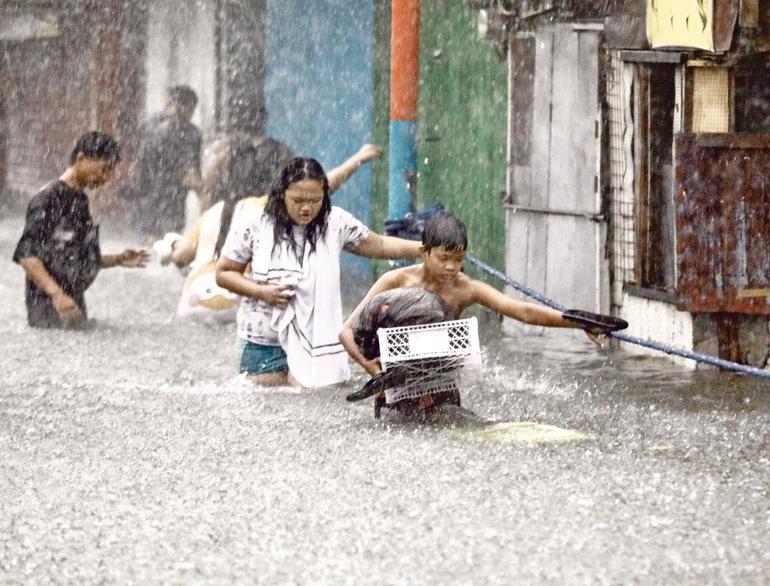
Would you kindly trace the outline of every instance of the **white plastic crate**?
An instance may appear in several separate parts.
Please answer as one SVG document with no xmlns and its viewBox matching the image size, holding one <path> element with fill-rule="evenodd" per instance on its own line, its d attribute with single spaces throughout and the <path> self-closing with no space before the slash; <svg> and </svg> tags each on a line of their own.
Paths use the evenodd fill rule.
<svg viewBox="0 0 770 586">
<path fill-rule="evenodd" d="M 481 354 L 478 336 L 478 320 L 474 317 L 466 319 L 411 326 L 378 329 L 378 335 L 382 368 L 386 371 L 390 368 L 398 368 L 404 375 L 404 383 L 386 390 L 386 401 L 390 404 L 406 399 L 418 397 L 422 395 L 450 391 L 465 387 L 478 381 L 481 371 Z"/>
</svg>

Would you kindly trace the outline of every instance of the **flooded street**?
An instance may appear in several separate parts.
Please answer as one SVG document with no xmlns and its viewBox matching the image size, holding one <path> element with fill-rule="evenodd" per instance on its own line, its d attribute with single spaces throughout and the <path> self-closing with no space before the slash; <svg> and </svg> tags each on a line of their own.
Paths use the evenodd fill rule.
<svg viewBox="0 0 770 586">
<path fill-rule="evenodd" d="M 535 422 L 578 431 L 594 438 L 577 442 L 545 443 L 484 441 L 445 427 L 374 420 L 370 401 L 350 404 L 343 399 L 355 386 L 315 391 L 255 388 L 236 374 L 234 327 L 171 322 L 183 280 L 174 267 L 104 270 L 86 296 L 94 328 L 86 332 L 32 331 L 25 322 L 22 269 L 9 260 L 22 226 L 19 217 L 0 222 L 2 382 L 0 386 L 0 495 L 0 583 L 28 583 L 503 584 L 767 584 L 770 576 L 770 384 L 713 371 L 689 372 L 666 361 L 598 351 L 575 331 L 554 336 L 510 336 L 493 327 L 484 332 L 485 377 L 483 386 L 463 395 L 464 406 L 489 420 Z M 121 246 L 104 229 L 102 248 L 108 254 Z"/>
</svg>

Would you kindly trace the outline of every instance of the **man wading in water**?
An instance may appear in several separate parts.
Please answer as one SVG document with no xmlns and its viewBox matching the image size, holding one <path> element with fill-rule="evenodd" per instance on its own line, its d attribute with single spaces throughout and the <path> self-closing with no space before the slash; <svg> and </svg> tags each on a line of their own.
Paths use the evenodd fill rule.
<svg viewBox="0 0 770 586">
<path fill-rule="evenodd" d="M 148 258 L 147 252 L 128 249 L 117 255 L 102 255 L 99 244 L 98 226 L 94 224 L 90 213 L 88 196 L 83 190 L 99 187 L 108 181 L 119 159 L 118 143 L 109 135 L 94 131 L 80 136 L 70 156 L 70 164 L 59 179 L 49 184 L 33 197 L 28 206 L 24 231 L 14 252 L 13 260 L 21 265 L 26 273 L 26 301 L 28 322 L 31 327 L 82 327 L 88 321 L 84 293 L 96 277 L 100 269 L 117 266 L 130 267 L 142 267 Z"/>
</svg>

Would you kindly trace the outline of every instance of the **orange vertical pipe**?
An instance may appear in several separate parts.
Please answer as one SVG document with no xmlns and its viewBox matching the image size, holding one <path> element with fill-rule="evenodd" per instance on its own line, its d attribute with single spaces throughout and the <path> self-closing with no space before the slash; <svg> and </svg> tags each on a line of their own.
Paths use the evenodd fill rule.
<svg viewBox="0 0 770 586">
<path fill-rule="evenodd" d="M 419 69 L 419 42 L 420 4 L 419 0 L 392 0 L 391 43 L 391 92 L 390 96 L 391 120 L 416 120 L 417 116 Z"/>
</svg>

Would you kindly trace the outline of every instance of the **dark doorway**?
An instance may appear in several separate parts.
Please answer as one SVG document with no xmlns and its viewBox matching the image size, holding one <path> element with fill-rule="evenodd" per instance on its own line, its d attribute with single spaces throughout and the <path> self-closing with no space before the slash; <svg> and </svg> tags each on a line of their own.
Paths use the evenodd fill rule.
<svg viewBox="0 0 770 586">
<path fill-rule="evenodd" d="M 734 76 L 735 117 L 735 132 L 770 132 L 770 85 L 767 80 L 770 75 L 770 68 L 765 64 L 752 67 L 739 67 L 735 69 Z"/>
<path fill-rule="evenodd" d="M 675 216 L 673 192 L 673 134 L 675 101 L 675 66 L 667 64 L 645 64 L 640 66 L 637 103 L 638 151 L 638 188 L 639 198 L 638 219 L 638 276 L 641 286 L 672 291 L 675 287 L 675 247 L 674 236 Z"/>
</svg>

